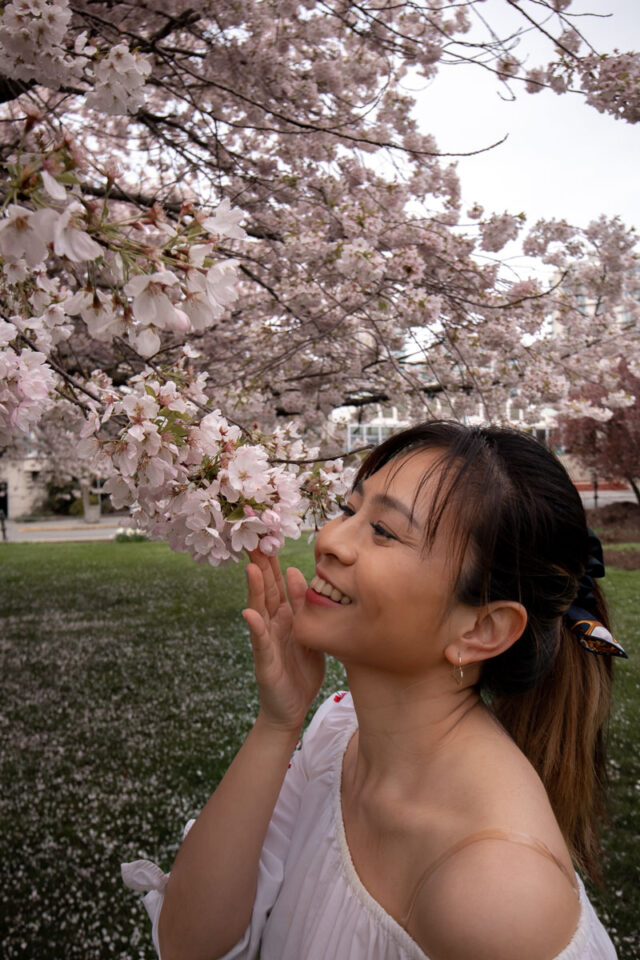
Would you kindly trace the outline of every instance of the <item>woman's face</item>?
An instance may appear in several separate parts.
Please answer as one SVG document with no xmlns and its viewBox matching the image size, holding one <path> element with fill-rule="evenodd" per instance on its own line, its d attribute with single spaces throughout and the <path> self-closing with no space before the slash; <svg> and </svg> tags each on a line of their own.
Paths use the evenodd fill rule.
<svg viewBox="0 0 640 960">
<path fill-rule="evenodd" d="M 427 482 L 416 501 L 414 496 L 423 475 L 439 456 L 439 452 L 426 450 L 392 461 L 353 490 L 341 516 L 329 522 L 318 534 L 315 547 L 316 571 L 302 608 L 295 618 L 295 637 L 306 646 L 333 654 L 346 665 L 360 663 L 414 676 L 443 662 L 443 650 L 454 640 L 463 620 L 459 614 L 464 608 L 452 599 L 454 545 L 449 541 L 446 513 L 430 552 L 423 551 L 424 525 L 438 472 Z M 328 596 L 329 584 L 337 591 Z"/>
</svg>

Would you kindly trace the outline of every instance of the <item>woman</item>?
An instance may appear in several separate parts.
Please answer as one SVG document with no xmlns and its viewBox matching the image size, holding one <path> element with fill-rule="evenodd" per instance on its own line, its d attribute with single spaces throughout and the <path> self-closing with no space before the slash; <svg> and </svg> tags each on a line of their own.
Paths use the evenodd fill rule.
<svg viewBox="0 0 640 960">
<path fill-rule="evenodd" d="M 220 957 L 271 960 L 406 960 L 614 960 L 616 953 L 589 902 L 573 867 L 597 877 L 597 826 L 602 814 L 603 744 L 610 699 L 612 654 L 625 655 L 609 634 L 604 602 L 591 574 L 601 575 L 579 497 L 559 461 L 532 438 L 499 428 L 474 429 L 437 421 L 403 431 L 374 450 L 363 465 L 342 514 L 322 528 L 316 540 L 316 573 L 309 588 L 298 570 L 287 570 L 288 599 L 277 562 L 255 553 L 248 568 L 249 604 L 243 615 L 249 624 L 261 704 L 255 726 L 181 847 L 169 879 L 144 862 L 124 867 L 129 885 L 155 888 L 146 899 L 161 960 L 212 960 Z M 331 698 L 318 710 L 300 748 L 292 755 L 305 716 L 323 678 L 325 652 L 337 657 L 346 667 L 350 693 Z"/>
</svg>

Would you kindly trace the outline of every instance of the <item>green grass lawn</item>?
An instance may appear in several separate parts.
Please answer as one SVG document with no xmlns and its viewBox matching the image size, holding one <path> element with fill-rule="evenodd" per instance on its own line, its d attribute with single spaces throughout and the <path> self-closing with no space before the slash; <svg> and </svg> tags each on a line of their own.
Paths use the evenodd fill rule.
<svg viewBox="0 0 640 960">
<path fill-rule="evenodd" d="M 253 720 L 257 703 L 247 631 L 239 613 L 245 599 L 245 582 L 241 566 L 212 570 L 155 543 L 0 544 L 0 784 L 0 940 L 4 960 L 20 957 L 42 960 L 154 957 L 146 916 L 137 896 L 121 886 L 119 862 L 146 856 L 169 869 L 186 819 L 196 814 L 223 773 Z M 623 960 L 639 957 L 640 882 L 638 878 L 640 773 L 637 744 L 640 721 L 640 639 L 637 619 L 640 572 L 611 571 L 605 583 L 614 608 L 616 632 L 634 658 L 619 666 L 615 714 L 611 729 L 612 826 L 606 833 L 606 891 L 594 898 Z M 301 542 L 288 546 L 283 560 L 311 573 L 312 550 Z M 345 684 L 340 666 L 332 662 L 322 695 Z"/>
</svg>

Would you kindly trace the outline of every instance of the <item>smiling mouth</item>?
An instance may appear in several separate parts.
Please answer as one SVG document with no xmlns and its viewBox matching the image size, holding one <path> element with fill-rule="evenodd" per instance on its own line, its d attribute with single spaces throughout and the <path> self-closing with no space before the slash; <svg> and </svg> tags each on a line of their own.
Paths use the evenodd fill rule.
<svg viewBox="0 0 640 960">
<path fill-rule="evenodd" d="M 331 584 L 324 580 L 317 574 L 312 578 L 310 584 L 311 589 L 317 593 L 337 603 L 345 605 L 351 604 L 351 599 Z"/>
</svg>

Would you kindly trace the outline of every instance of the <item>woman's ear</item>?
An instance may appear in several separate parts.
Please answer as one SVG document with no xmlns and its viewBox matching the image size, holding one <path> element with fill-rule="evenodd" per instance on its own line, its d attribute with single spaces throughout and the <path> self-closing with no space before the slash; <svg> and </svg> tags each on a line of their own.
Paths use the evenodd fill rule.
<svg viewBox="0 0 640 960">
<path fill-rule="evenodd" d="M 470 627 L 460 634 L 456 642 L 449 645 L 445 651 L 446 658 L 454 665 L 479 662 L 495 657 L 509 648 L 522 635 L 527 623 L 527 612 L 523 605 L 515 601 L 494 601 L 480 608 L 476 608 L 474 622 Z"/>
</svg>

